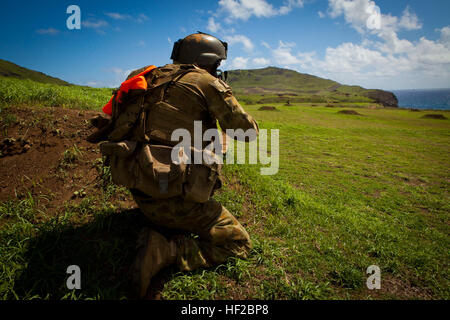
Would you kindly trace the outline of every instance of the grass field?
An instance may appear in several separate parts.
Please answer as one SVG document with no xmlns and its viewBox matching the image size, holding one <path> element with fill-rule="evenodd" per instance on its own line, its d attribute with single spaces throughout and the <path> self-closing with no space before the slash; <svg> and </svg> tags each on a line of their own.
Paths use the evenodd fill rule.
<svg viewBox="0 0 450 320">
<path fill-rule="evenodd" d="M 21 105 L 38 106 L 45 106 L 52 107 L 54 106 L 78 109 L 99 109 L 109 100 L 112 94 L 112 90 L 104 88 L 100 89 L 96 88 L 77 86 L 63 86 L 50 83 L 40 83 L 27 79 L 18 79 L 10 77 L 0 77 L 0 108 L 4 107 Z"/>
<path fill-rule="evenodd" d="M 245 109 L 257 119 L 261 128 L 280 130 L 280 169 L 276 176 L 260 176 L 259 165 L 227 165 L 224 171 L 224 187 L 215 197 L 243 222 L 253 240 L 254 248 L 248 261 L 232 259 L 216 268 L 181 274 L 173 269 L 166 270 L 155 279 L 154 288 L 157 297 L 165 299 L 449 299 L 449 184 L 450 124 L 449 120 L 421 119 L 431 111 L 413 112 L 408 110 L 364 108 L 364 104 L 348 105 L 362 115 L 337 114 L 342 108 L 332 108 L 319 104 L 274 105 L 279 111 L 258 111 L 259 105 L 244 105 Z M 113 200 L 119 193 L 129 198 L 127 190 L 111 185 L 106 168 L 98 166 L 102 184 L 77 201 L 67 201 L 57 215 L 46 212 L 46 204 L 53 195 L 44 193 L 9 199 L 0 204 L 0 299 L 127 299 L 128 288 L 124 275 L 134 256 L 134 242 L 137 233 L 146 222 L 137 209 L 128 210 Z M 38 107 L 59 105 L 77 109 L 99 108 L 109 97 L 110 91 L 106 89 L 63 88 L 56 94 L 38 94 L 45 89 L 27 90 L 32 83 L 0 79 L 8 82 L 8 86 L 0 86 L 0 102 L 11 107 L 1 112 L 2 133 L 15 121 L 7 114 L 17 103 Z M 82 290 L 70 291 L 65 288 L 66 267 L 77 263 L 82 269 Z M 382 289 L 373 291 L 366 289 L 366 267 L 377 264 L 381 269 Z M 85 148 L 78 152 L 74 149 L 71 157 L 61 153 L 62 168 L 75 168 L 89 152 Z M 23 98 L 12 85 L 26 93 Z"/>
</svg>

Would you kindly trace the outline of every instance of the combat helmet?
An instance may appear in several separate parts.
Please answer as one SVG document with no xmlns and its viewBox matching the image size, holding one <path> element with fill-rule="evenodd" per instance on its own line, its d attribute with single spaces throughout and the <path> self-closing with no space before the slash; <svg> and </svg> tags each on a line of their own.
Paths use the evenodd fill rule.
<svg viewBox="0 0 450 320">
<path fill-rule="evenodd" d="M 227 43 L 222 41 L 211 35 L 201 32 L 197 32 L 175 42 L 172 53 L 171 58 L 173 61 L 183 64 L 195 64 L 200 67 L 214 70 L 217 68 L 221 61 L 227 59 L 227 51 L 228 47 Z"/>
</svg>

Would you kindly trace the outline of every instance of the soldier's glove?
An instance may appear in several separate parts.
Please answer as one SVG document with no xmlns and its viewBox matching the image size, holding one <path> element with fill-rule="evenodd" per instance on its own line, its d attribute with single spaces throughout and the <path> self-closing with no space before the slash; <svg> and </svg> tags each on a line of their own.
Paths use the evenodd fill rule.
<svg viewBox="0 0 450 320">
<path fill-rule="evenodd" d="M 99 115 L 95 117 L 90 119 L 90 124 L 99 129 L 101 129 L 106 126 L 109 122 L 109 119 L 102 116 L 103 115 Z"/>
<path fill-rule="evenodd" d="M 99 130 L 97 130 L 86 138 L 87 141 L 93 143 L 98 143 L 98 142 L 106 140 L 111 128 L 109 119 L 102 116 L 103 115 L 99 115 L 95 117 L 90 119 L 90 121 L 91 125 L 97 128 Z"/>
</svg>

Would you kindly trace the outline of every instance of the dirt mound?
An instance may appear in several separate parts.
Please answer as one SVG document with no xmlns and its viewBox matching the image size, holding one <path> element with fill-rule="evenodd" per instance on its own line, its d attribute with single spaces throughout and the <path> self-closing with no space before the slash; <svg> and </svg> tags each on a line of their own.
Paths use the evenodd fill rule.
<svg viewBox="0 0 450 320">
<path fill-rule="evenodd" d="M 433 119 L 444 120 L 449 119 L 442 114 L 427 114 L 422 117 L 422 118 L 427 119 Z"/>
<path fill-rule="evenodd" d="M 352 110 L 342 110 L 337 113 L 339 114 L 353 115 L 357 115 L 362 116 L 361 114 L 356 111 Z"/>
<path fill-rule="evenodd" d="M 260 111 L 277 111 L 277 108 L 272 106 L 264 106 L 262 107 L 261 107 L 257 110 Z"/>
<path fill-rule="evenodd" d="M 0 201 L 32 197 L 45 205 L 46 214 L 59 211 L 66 201 L 98 193 L 99 172 L 101 157 L 97 145 L 88 143 L 85 139 L 94 129 L 88 120 L 100 112 L 83 111 L 60 108 L 49 108 L 11 107 L 3 110 L 0 116 L 0 152 Z"/>
</svg>

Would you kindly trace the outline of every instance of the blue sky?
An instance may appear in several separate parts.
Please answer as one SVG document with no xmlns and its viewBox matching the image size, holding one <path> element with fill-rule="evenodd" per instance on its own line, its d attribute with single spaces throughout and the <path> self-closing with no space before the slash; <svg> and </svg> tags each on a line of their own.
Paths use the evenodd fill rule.
<svg viewBox="0 0 450 320">
<path fill-rule="evenodd" d="M 450 0 L 395 0 L 273 0 L 139 1 L 65 1 L 50 1 L 9 1 L 3 4 L 0 16 L 0 58 L 58 77 L 72 83 L 95 86 L 117 86 L 131 70 L 150 64 L 159 66 L 169 63 L 173 42 L 199 30 L 213 34 L 229 42 L 229 57 L 221 69 L 257 68 L 278 66 L 335 80 L 346 84 L 361 85 L 368 88 L 397 89 L 450 87 Z M 70 30 L 66 27 L 67 7 L 74 4 L 81 8 L 81 30 Z"/>
</svg>

